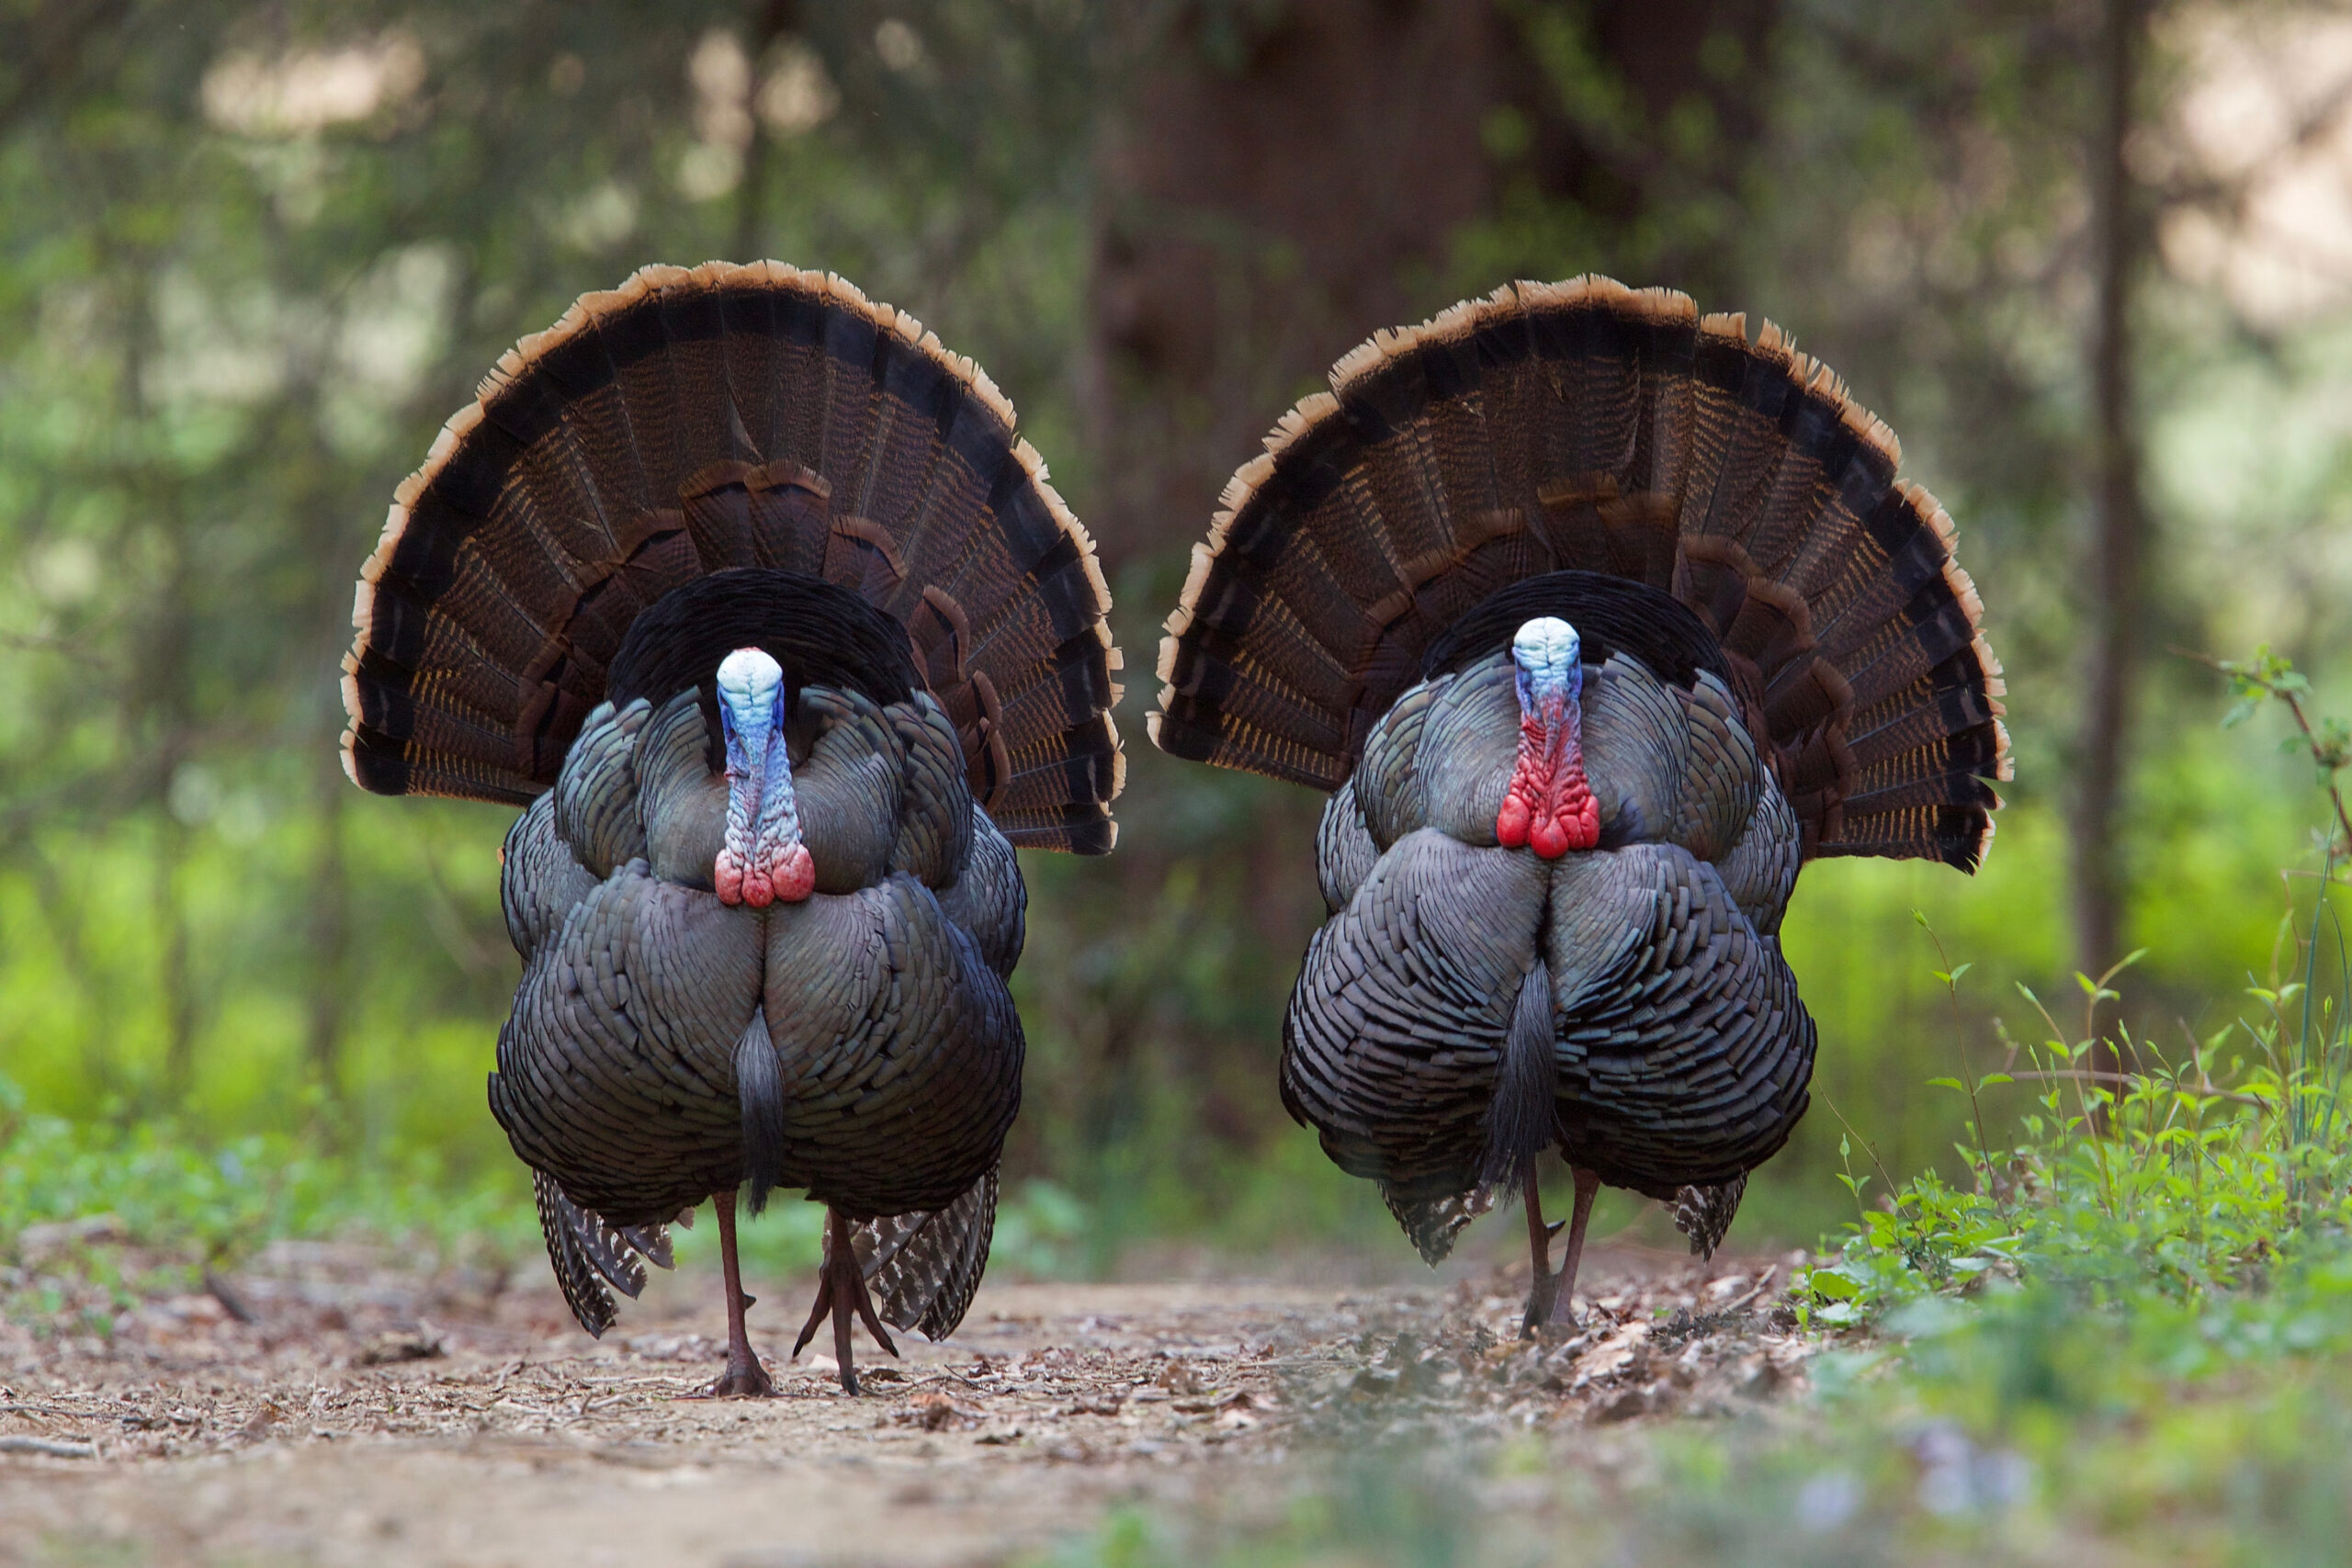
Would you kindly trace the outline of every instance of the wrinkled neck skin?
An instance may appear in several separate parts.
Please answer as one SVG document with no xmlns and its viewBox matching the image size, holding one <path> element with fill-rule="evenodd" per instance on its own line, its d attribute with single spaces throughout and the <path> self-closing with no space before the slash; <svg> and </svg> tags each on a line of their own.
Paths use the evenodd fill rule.
<svg viewBox="0 0 2352 1568">
<path fill-rule="evenodd" d="M 1540 859 L 1555 860 L 1573 850 L 1595 849 L 1600 840 L 1599 810 L 1586 774 L 1582 754 L 1580 698 L 1582 672 L 1579 640 L 1565 622 L 1546 617 L 1523 626 L 1513 649 L 1521 717 L 1520 739 L 1513 772 L 1495 824 L 1498 842 L 1506 848 L 1530 847 Z"/>
<path fill-rule="evenodd" d="M 797 903 L 808 897 L 814 884 L 813 862 L 801 836 L 785 734 L 785 687 L 781 667 L 761 649 L 735 650 L 720 664 L 717 680 L 719 715 L 724 736 L 728 797 L 724 841 L 714 865 L 713 883 L 721 903 L 764 908 L 775 902 Z"/>
</svg>

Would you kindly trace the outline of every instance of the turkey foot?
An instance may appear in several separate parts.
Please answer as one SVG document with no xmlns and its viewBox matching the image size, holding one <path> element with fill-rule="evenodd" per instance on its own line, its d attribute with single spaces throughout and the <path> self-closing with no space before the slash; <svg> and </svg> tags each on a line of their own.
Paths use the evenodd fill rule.
<svg viewBox="0 0 2352 1568">
<path fill-rule="evenodd" d="M 1600 1181 L 1596 1171 L 1572 1167 L 1575 1192 L 1567 1252 L 1558 1271 L 1549 1268 L 1549 1246 L 1564 1222 L 1546 1223 L 1543 1220 L 1537 1173 L 1531 1164 L 1524 1179 L 1524 1201 L 1528 1218 L 1534 1280 L 1522 1319 L 1522 1338 L 1549 1337 L 1555 1328 L 1555 1315 L 1566 1303 L 1569 1327 L 1574 1325 L 1573 1291 L 1590 1212 Z"/>
<path fill-rule="evenodd" d="M 833 1319 L 836 1359 L 842 1389 L 853 1396 L 860 1392 L 853 1360 L 853 1321 L 862 1321 L 881 1348 L 895 1358 L 899 1354 L 876 1315 L 864 1279 L 859 1270 L 848 1220 L 839 1210 L 829 1208 L 827 1246 L 815 1305 L 792 1351 L 796 1359 L 829 1315 Z"/>
<path fill-rule="evenodd" d="M 726 1190 L 714 1194 L 713 1201 L 720 1238 L 729 1323 L 729 1350 L 726 1369 L 716 1381 L 696 1393 L 695 1398 L 770 1397 L 776 1393 L 774 1382 L 749 1343 L 744 1313 L 757 1300 L 742 1292 L 735 1235 L 735 1190 Z"/>
</svg>

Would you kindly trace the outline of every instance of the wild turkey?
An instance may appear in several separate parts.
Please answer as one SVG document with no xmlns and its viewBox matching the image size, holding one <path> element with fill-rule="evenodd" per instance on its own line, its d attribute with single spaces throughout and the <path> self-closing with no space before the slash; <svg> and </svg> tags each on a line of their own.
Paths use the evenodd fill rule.
<svg viewBox="0 0 2352 1568">
<path fill-rule="evenodd" d="M 1802 860 L 1823 855 L 1924 856 L 1973 871 L 1992 835 L 1993 780 L 2009 776 L 1998 666 L 1978 630 L 1979 599 L 1952 558 L 1951 524 L 1926 491 L 1898 481 L 1894 436 L 1769 322 L 1751 344 L 1741 316 L 1700 316 L 1687 297 L 1589 277 L 1560 285 L 1519 284 L 1358 347 L 1229 483 L 1162 642 L 1154 741 L 1170 753 L 1329 790 L 1317 852 L 1329 919 L 1311 942 L 1285 1018 L 1282 1095 L 1343 1169 L 1372 1179 L 1432 1264 L 1498 1193 L 1524 1189 L 1535 1274 L 1525 1325 L 1538 1332 L 1570 1296 L 1593 1192 L 1603 1182 L 1668 1200 L 1696 1252 L 1713 1254 L 1752 1170 L 1781 1147 L 1805 1110 L 1815 1037 L 1776 935 Z M 1565 1265 L 1554 1274 L 1534 1179 L 1537 1156 L 1556 1144 L 1575 1173 L 1575 1201 Z"/>
<path fill-rule="evenodd" d="M 799 1187 L 830 1207 L 819 1299 L 794 1352 L 831 1315 L 842 1387 L 854 1393 L 851 1316 L 896 1354 L 880 1320 L 942 1338 L 958 1324 L 988 1258 L 1001 1145 L 1018 1105 L 1024 1038 L 1004 984 L 1023 946 L 1025 893 L 1013 846 L 1107 852 L 1121 776 L 1107 592 L 1085 531 L 1063 506 L 996 387 L 914 321 L 830 275 L 716 264 L 644 269 L 505 355 L 401 488 L 359 585 L 345 677 L 345 768 L 363 788 L 525 805 L 503 849 L 504 913 L 525 972 L 488 1086 L 492 1111 L 534 1176 L 551 1265 L 581 1326 L 598 1336 L 670 1251 L 667 1224 L 713 1199 L 725 1265 L 730 1350 L 714 1394 L 773 1392 L 747 1339 L 733 1223 L 739 1184 L 756 1214 L 773 1188 Z"/>
</svg>

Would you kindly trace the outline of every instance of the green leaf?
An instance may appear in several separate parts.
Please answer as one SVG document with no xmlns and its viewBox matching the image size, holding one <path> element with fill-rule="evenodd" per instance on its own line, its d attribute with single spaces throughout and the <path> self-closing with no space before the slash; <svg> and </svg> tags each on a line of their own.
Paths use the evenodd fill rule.
<svg viewBox="0 0 2352 1568">
<path fill-rule="evenodd" d="M 1978 1080 L 1978 1089 L 1998 1085 L 2011 1084 L 2015 1081 L 2010 1074 L 1996 1071 Z"/>
<path fill-rule="evenodd" d="M 1828 1269 L 1817 1269 L 1808 1272 L 1805 1280 L 1805 1287 L 1816 1296 L 1827 1301 L 1849 1301 L 1859 1296 L 1860 1288 L 1854 1280 L 1842 1274 Z"/>
<path fill-rule="evenodd" d="M 2222 721 L 2222 727 L 2225 728 L 2236 728 L 2250 719 L 2256 711 L 2256 702 L 2250 698 L 2240 698 L 2225 714 Z"/>
<path fill-rule="evenodd" d="M 1949 1077 L 1941 1077 L 1927 1079 L 1928 1087 L 1943 1087 L 1965 1092 L 1965 1086 L 1959 1078 Z"/>
</svg>

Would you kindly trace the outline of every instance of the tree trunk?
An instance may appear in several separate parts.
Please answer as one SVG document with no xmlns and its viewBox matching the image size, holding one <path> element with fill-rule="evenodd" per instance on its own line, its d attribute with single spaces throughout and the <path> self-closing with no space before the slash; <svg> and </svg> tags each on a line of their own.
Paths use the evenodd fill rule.
<svg viewBox="0 0 2352 1568">
<path fill-rule="evenodd" d="M 766 197 L 773 135 L 758 109 L 762 72 L 769 66 L 777 43 L 799 28 L 799 0 L 757 0 L 746 50 L 753 71 L 750 91 L 751 135 L 744 151 L 742 170 L 737 196 L 737 225 L 732 259 L 741 265 L 763 259 L 766 254 Z"/>
<path fill-rule="evenodd" d="M 145 749 L 146 795 L 157 829 L 155 863 L 152 871 L 153 920 L 162 942 L 156 980 L 164 1034 L 160 1078 L 145 1098 L 153 1108 L 181 1111 L 194 1085 L 198 1009 L 183 883 L 192 836 L 172 795 L 195 731 L 195 621 L 199 593 L 183 478 L 150 447 L 158 440 L 146 394 L 146 374 L 157 339 L 153 257 L 138 253 L 130 257 L 130 293 L 126 310 L 119 400 L 127 429 L 136 434 L 126 488 L 159 534 L 168 561 L 148 613 L 148 633 L 141 648 L 132 734 Z"/>
<path fill-rule="evenodd" d="M 2146 613 L 2143 569 L 2147 533 L 2133 397 L 2132 291 L 2143 250 L 2141 224 L 2126 156 L 2137 62 L 2146 19 L 2146 0 L 2104 0 L 2096 62 L 2099 115 L 2089 149 L 2096 295 L 2088 354 L 2093 408 L 2093 505 L 2086 572 L 2088 647 L 2074 836 L 2074 907 L 2076 965 L 2095 977 L 2122 956 L 2121 925 L 2127 889 L 2118 826 L 2133 697 L 2142 651 L 2139 631 Z"/>
<path fill-rule="evenodd" d="M 1453 231 L 1487 209 L 1494 185 L 1480 127 L 1500 96 L 1515 39 L 1493 8 L 1450 0 L 1299 0 L 1278 9 L 1153 5 L 1125 9 L 1119 86 L 1103 136 L 1091 289 L 1087 411 L 1102 473 L 1087 515 L 1113 572 L 1142 556 L 1180 561 L 1182 546 L 1203 534 L 1222 484 L 1283 411 L 1358 340 L 1447 301 L 1437 279 Z"/>
</svg>

